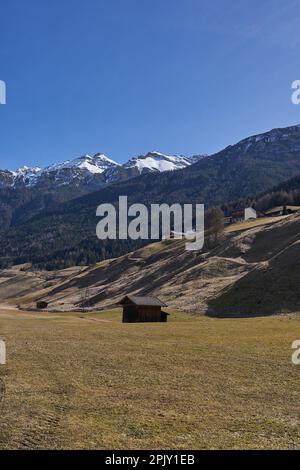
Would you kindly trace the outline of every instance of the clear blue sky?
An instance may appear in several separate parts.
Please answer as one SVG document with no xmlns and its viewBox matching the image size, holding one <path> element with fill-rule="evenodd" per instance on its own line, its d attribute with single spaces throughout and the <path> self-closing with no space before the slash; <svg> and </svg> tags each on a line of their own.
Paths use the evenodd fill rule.
<svg viewBox="0 0 300 470">
<path fill-rule="evenodd" d="M 41 166 L 87 153 L 103 152 L 115 160 L 122 162 L 133 156 L 152 150 L 181 154 L 212 153 L 251 134 L 300 122 L 300 106 L 291 105 L 291 82 L 300 78 L 300 0 L 25 0 L 8 0 L 0 4 L 0 79 L 7 83 L 7 105 L 0 107 L 0 168 L 14 168 L 24 164 Z"/>
</svg>

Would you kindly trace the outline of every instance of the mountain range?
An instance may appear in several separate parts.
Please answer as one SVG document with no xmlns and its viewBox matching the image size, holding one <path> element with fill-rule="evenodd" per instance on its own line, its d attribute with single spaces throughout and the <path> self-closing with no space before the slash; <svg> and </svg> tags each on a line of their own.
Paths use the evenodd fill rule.
<svg viewBox="0 0 300 470">
<path fill-rule="evenodd" d="M 39 188 L 47 190 L 56 189 L 65 186 L 71 186 L 83 189 L 88 192 L 98 189 L 103 186 L 147 173 L 158 172 L 171 171 L 185 168 L 205 157 L 201 155 L 190 157 L 171 155 L 167 155 L 157 152 L 149 152 L 147 154 L 132 158 L 127 162 L 123 164 L 119 164 L 100 152 L 93 156 L 87 155 L 60 163 L 53 164 L 44 168 L 23 166 L 15 171 L 7 170 L 0 170 L 0 188 Z"/>
<path fill-rule="evenodd" d="M 2 229 L 0 233 L 0 266 L 4 267 L 13 264 L 29 262 L 41 268 L 53 269 L 71 266 L 92 264 L 103 259 L 119 256 L 139 247 L 144 242 L 128 240 L 120 241 L 111 240 L 100 241 L 96 238 L 95 229 L 97 224 L 96 209 L 99 204 L 106 202 L 117 204 L 120 195 L 127 195 L 130 203 L 138 202 L 146 204 L 159 203 L 204 203 L 206 207 L 223 206 L 240 199 L 245 200 L 270 190 L 300 173 L 300 126 L 292 126 L 287 128 L 275 129 L 265 133 L 249 137 L 211 156 L 202 156 L 186 161 L 186 157 L 169 157 L 156 153 L 152 153 L 130 160 L 126 165 L 118 165 L 111 161 L 104 161 L 111 166 L 100 173 L 91 173 L 89 165 L 96 166 L 101 172 L 102 156 L 78 159 L 51 167 L 53 171 L 43 170 L 47 176 L 47 184 L 42 183 L 44 177 L 40 176 L 22 185 L 7 186 L 0 188 L 0 220 Z M 91 178 L 110 173 L 111 177 L 96 190 L 94 186 L 87 183 L 79 184 L 79 179 L 72 179 L 73 183 L 65 184 L 66 171 L 68 175 L 88 174 Z M 114 174 L 125 171 L 126 176 L 114 178 Z M 50 185 L 49 178 L 56 184 Z M 176 168 L 176 171 L 165 171 Z"/>
</svg>

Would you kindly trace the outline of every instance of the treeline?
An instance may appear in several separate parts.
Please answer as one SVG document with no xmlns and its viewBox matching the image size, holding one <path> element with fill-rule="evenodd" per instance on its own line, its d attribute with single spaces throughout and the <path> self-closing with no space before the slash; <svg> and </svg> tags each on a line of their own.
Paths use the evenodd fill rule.
<svg viewBox="0 0 300 470">
<path fill-rule="evenodd" d="M 75 219 L 75 213 L 55 212 L 51 215 L 49 213 L 42 216 L 37 216 L 25 224 L 17 227 L 13 227 L 8 231 L 0 231 L 0 269 L 6 268 L 12 265 L 30 263 L 35 269 L 48 270 L 64 269 L 75 265 L 82 266 L 92 265 L 103 260 L 115 258 L 140 248 L 150 242 L 150 240 L 100 240 L 96 238 L 96 225 L 98 221 L 95 216 L 95 211 L 91 217 L 90 209 L 85 212 L 79 212 Z M 212 208 L 205 213 L 205 248 L 209 249 L 218 244 L 222 238 L 224 223 L 222 211 L 218 208 Z"/>
<path fill-rule="evenodd" d="M 262 211 L 279 204 L 299 204 L 300 176 L 263 193 L 260 192 L 271 186 L 273 182 L 286 177 L 292 169 L 291 164 L 287 165 L 288 158 L 273 161 L 271 153 L 268 159 L 259 160 L 248 154 L 241 157 L 238 148 L 232 156 L 233 149 L 229 148 L 213 158 L 209 157 L 186 169 L 173 172 L 146 175 L 108 186 L 98 191 L 79 198 L 70 200 L 78 190 L 67 188 L 62 192 L 54 193 L 29 190 L 16 191 L 0 190 L 0 218 L 1 222 L 0 233 L 0 268 L 22 263 L 30 263 L 40 269 L 60 269 L 75 265 L 88 265 L 110 258 L 115 258 L 140 247 L 144 242 L 131 240 L 101 241 L 97 239 L 95 231 L 98 220 L 96 216 L 96 209 L 99 204 L 107 202 L 112 203 L 116 206 L 120 195 L 128 195 L 128 205 L 137 202 L 149 205 L 155 203 L 205 203 L 206 208 L 213 207 L 221 207 L 226 216 L 234 209 L 252 205 Z M 218 229 L 211 231 L 208 243 L 213 246 L 222 236 L 220 229 L 222 214 L 214 214 L 212 226 Z M 246 197 L 256 192 L 260 196 Z M 222 206 L 227 201 L 237 201 Z M 248 160 L 246 165 L 243 159 Z"/>
<path fill-rule="evenodd" d="M 259 211 L 263 212 L 274 207 L 284 205 L 289 205 L 300 206 L 300 175 L 298 175 L 293 178 L 281 184 L 276 186 L 270 190 L 262 193 L 254 197 L 248 197 L 234 202 L 234 203 L 221 205 L 221 209 L 227 217 L 234 210 L 241 209 L 245 207 L 252 207 Z"/>
</svg>

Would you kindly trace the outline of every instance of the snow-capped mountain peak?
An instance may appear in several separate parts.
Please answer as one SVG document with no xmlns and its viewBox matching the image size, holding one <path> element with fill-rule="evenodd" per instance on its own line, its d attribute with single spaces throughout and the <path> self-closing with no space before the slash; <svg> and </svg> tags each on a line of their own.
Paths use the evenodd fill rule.
<svg viewBox="0 0 300 470">
<path fill-rule="evenodd" d="M 11 181 L 10 186 L 20 186 L 24 185 L 29 187 L 35 184 L 35 183 L 37 179 L 37 175 L 41 172 L 41 168 L 37 167 L 32 167 L 24 166 L 14 171 L 10 172 L 11 176 Z"/>
<path fill-rule="evenodd" d="M 100 174 L 104 172 L 108 168 L 114 166 L 118 166 L 119 164 L 110 159 L 103 154 L 98 153 L 93 156 L 87 154 L 83 156 L 76 158 L 72 160 L 68 160 L 61 163 L 51 165 L 42 170 L 43 173 L 61 171 L 59 170 L 70 169 L 68 170 L 77 169 L 85 170 L 93 174 Z"/>
<path fill-rule="evenodd" d="M 124 166 L 126 168 L 136 168 L 140 174 L 147 172 L 159 171 L 158 172 L 172 171 L 184 168 L 194 163 L 191 158 L 183 156 L 177 155 L 168 155 L 155 151 L 153 151 L 146 154 L 131 158 Z"/>
<path fill-rule="evenodd" d="M 188 157 L 177 155 L 166 155 L 155 150 L 144 155 L 132 158 L 126 163 L 122 165 L 114 161 L 102 153 L 97 153 L 92 156 L 88 154 L 72 159 L 50 165 L 42 169 L 38 167 L 31 167 L 25 166 L 15 171 L 8 171 L 0 172 L 0 187 L 31 187 L 36 186 L 40 188 L 51 189 L 55 189 L 60 186 L 72 185 L 76 187 L 84 187 L 86 191 L 92 191 L 98 189 L 99 187 L 146 173 L 153 172 L 161 172 L 172 171 L 185 168 L 203 158 L 203 156 Z"/>
<path fill-rule="evenodd" d="M 12 174 L 16 177 L 29 175 L 27 174 L 34 174 L 39 172 L 40 170 L 41 172 L 41 168 L 37 167 L 32 167 L 24 166 L 14 171 L 12 171 Z"/>
</svg>

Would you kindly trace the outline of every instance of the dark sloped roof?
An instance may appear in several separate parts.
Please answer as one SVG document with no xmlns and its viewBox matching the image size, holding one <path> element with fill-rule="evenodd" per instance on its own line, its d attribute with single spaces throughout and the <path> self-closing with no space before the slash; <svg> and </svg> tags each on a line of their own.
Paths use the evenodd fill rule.
<svg viewBox="0 0 300 470">
<path fill-rule="evenodd" d="M 231 217 L 235 217 L 244 216 L 244 210 L 237 210 L 233 211 L 231 215 L 233 216 Z"/>
<path fill-rule="evenodd" d="M 142 296 L 138 296 L 126 295 L 120 302 L 120 304 L 122 304 L 128 299 L 134 303 L 135 305 L 144 306 L 157 306 L 166 307 L 167 305 L 159 300 L 157 297 Z"/>
</svg>

